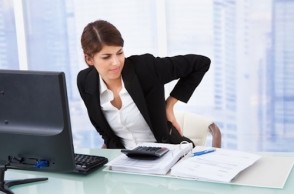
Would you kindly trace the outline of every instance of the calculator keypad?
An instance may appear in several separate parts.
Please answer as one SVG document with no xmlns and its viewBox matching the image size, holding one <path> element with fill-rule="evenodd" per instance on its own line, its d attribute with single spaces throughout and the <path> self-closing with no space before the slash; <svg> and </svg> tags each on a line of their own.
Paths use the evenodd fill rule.
<svg viewBox="0 0 294 194">
<path fill-rule="evenodd" d="M 159 147 L 143 146 L 139 146 L 131 150 L 127 150 L 127 149 L 122 150 L 122 152 L 126 154 L 128 156 L 132 158 L 143 159 L 155 159 L 160 157 L 167 153 L 169 151 L 168 148 L 163 147 Z"/>
</svg>

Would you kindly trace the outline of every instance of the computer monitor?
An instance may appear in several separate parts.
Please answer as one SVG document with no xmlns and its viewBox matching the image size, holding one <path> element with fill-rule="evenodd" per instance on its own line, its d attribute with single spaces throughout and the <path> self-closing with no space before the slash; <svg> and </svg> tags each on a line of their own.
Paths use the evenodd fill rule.
<svg viewBox="0 0 294 194">
<path fill-rule="evenodd" d="M 0 70 L 0 181 L 2 185 L 0 185 L 0 190 L 8 193 L 9 187 L 16 183 L 9 183 L 4 181 L 4 174 L 7 169 L 16 169 L 42 171 L 61 172 L 73 171 L 75 167 L 74 158 L 74 151 L 68 103 L 65 75 L 63 72 L 31 71 L 11 70 Z M 17 184 L 46 180 L 47 178 L 39 178 L 31 180 L 21 181 Z"/>
</svg>

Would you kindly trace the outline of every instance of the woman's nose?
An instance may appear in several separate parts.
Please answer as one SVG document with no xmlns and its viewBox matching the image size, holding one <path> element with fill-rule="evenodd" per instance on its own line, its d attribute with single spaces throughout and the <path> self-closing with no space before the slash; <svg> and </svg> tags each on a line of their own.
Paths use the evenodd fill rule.
<svg viewBox="0 0 294 194">
<path fill-rule="evenodd" d="M 112 64 L 114 65 L 118 65 L 119 63 L 119 58 L 116 56 L 114 56 L 112 60 Z"/>
</svg>

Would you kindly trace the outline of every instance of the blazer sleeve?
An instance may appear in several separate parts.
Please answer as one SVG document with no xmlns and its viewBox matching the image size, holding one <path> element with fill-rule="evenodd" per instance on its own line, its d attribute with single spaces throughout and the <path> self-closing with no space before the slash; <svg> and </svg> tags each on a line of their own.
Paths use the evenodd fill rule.
<svg viewBox="0 0 294 194">
<path fill-rule="evenodd" d="M 209 69 L 211 60 L 206 56 L 190 54 L 186 55 L 180 55 L 172 57 L 166 57 L 162 58 L 153 56 L 149 54 L 146 54 L 139 58 L 141 58 L 140 64 L 137 68 L 137 72 L 140 72 L 140 76 L 147 76 L 146 72 L 151 72 L 152 79 L 156 79 L 157 83 L 165 84 L 178 79 L 178 81 L 173 89 L 170 94 L 172 96 L 181 101 L 186 103 L 190 98 L 198 85 L 199 85 L 205 74 Z M 140 71 L 145 71 L 141 73 Z M 144 66 L 144 68 L 141 67 Z"/>
<path fill-rule="evenodd" d="M 169 71 L 169 73 L 166 73 L 172 76 L 171 78 L 174 79 L 179 79 L 172 91 L 170 95 L 183 102 L 188 102 L 193 93 L 202 80 L 205 74 L 209 69 L 210 65 L 210 59 L 204 56 L 196 55 L 188 55 L 184 56 L 181 56 L 175 57 L 171 59 L 164 59 L 170 61 L 171 67 L 172 68 L 167 68 Z M 167 80 L 168 82 L 168 78 L 164 78 Z"/>
</svg>

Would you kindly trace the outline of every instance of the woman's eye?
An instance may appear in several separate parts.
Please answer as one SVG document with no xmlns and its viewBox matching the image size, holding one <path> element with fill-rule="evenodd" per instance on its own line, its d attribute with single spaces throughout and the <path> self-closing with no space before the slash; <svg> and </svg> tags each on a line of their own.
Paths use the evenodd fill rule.
<svg viewBox="0 0 294 194">
<path fill-rule="evenodd" d="M 105 60 L 110 58 L 110 56 L 105 56 L 107 57 L 103 57 L 101 58 Z"/>
</svg>

